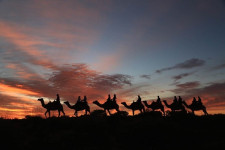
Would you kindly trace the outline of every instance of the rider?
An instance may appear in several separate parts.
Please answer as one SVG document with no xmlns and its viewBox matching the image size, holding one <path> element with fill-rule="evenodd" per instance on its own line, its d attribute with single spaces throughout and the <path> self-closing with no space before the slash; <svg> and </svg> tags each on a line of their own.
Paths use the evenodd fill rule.
<svg viewBox="0 0 225 150">
<path fill-rule="evenodd" d="M 114 94 L 113 101 L 113 102 L 117 102 L 116 101 L 117 97 L 116 99 L 116 94 Z"/>
<path fill-rule="evenodd" d="M 141 102 L 141 98 L 139 94 L 138 97 L 137 102 Z"/>
<path fill-rule="evenodd" d="M 83 102 L 87 102 L 87 98 L 88 97 L 84 96 Z"/>
<path fill-rule="evenodd" d="M 198 99 L 197 103 L 200 105 L 202 105 L 202 102 L 200 97 L 198 95 Z"/>
<path fill-rule="evenodd" d="M 182 105 L 182 101 L 183 101 L 181 97 L 179 96 L 178 100 L 178 104 L 181 105 Z"/>
<path fill-rule="evenodd" d="M 81 100 L 80 96 L 78 96 L 77 103 L 81 102 Z"/>
<path fill-rule="evenodd" d="M 111 97 L 109 93 L 108 95 L 108 97 L 107 101 L 111 101 Z"/>
<path fill-rule="evenodd" d="M 159 96 L 158 97 L 156 102 L 158 103 L 161 103 L 161 100 Z"/>
<path fill-rule="evenodd" d="M 173 103 L 176 104 L 177 104 L 178 100 L 177 102 L 177 97 L 175 95 L 174 98 Z"/>
<path fill-rule="evenodd" d="M 55 95 L 57 96 L 55 100 L 57 103 L 60 103 L 60 98 L 59 94 Z"/>
<path fill-rule="evenodd" d="M 197 104 L 196 98 L 194 96 L 193 99 L 192 104 L 195 105 Z"/>
</svg>

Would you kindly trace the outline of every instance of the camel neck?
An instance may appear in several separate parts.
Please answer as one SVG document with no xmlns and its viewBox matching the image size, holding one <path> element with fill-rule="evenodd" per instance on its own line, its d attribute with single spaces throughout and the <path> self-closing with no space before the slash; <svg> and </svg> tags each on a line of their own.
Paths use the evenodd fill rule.
<svg viewBox="0 0 225 150">
<path fill-rule="evenodd" d="M 46 106 L 44 102 L 44 100 L 41 100 L 42 107 L 46 108 Z"/>
</svg>

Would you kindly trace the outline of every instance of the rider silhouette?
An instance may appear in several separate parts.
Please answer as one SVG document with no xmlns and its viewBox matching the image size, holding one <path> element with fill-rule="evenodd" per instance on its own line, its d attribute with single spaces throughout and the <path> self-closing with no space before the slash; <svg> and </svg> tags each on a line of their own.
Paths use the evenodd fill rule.
<svg viewBox="0 0 225 150">
<path fill-rule="evenodd" d="M 80 96 L 78 96 L 77 103 L 80 102 L 81 102 L 81 100 Z"/>
<path fill-rule="evenodd" d="M 192 104 L 195 105 L 197 104 L 196 98 L 194 96 L 193 99 Z"/>
<path fill-rule="evenodd" d="M 177 104 L 178 100 L 177 102 L 177 97 L 175 95 L 174 98 L 173 103 Z"/>
<path fill-rule="evenodd" d="M 138 97 L 137 102 L 141 102 L 141 98 L 138 94 Z"/>
<path fill-rule="evenodd" d="M 181 97 L 179 96 L 178 100 L 178 104 L 181 105 L 182 105 L 182 101 L 183 101 Z"/>
<path fill-rule="evenodd" d="M 111 97 L 109 93 L 108 95 L 108 97 L 107 101 L 111 101 Z"/>
<path fill-rule="evenodd" d="M 159 96 L 158 97 L 156 102 L 158 103 L 161 103 L 161 100 Z"/>
<path fill-rule="evenodd" d="M 178 102 L 181 103 L 182 103 L 182 99 L 179 95 Z"/>
<path fill-rule="evenodd" d="M 55 95 L 57 96 L 55 100 L 57 103 L 60 103 L 60 99 L 59 94 Z"/>
<path fill-rule="evenodd" d="M 202 105 L 202 102 L 200 97 L 198 95 L 198 99 L 197 103 L 200 105 Z"/>
<path fill-rule="evenodd" d="M 116 99 L 116 94 L 114 94 L 113 101 L 113 102 L 117 102 L 116 101 L 117 97 Z"/>
<path fill-rule="evenodd" d="M 88 97 L 84 96 L 83 102 L 87 102 L 87 98 Z"/>
</svg>

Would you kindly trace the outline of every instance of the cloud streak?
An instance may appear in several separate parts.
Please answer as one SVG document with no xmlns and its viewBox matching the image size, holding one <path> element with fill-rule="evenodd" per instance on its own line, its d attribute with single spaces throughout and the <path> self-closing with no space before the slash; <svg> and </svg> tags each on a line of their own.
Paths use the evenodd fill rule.
<svg viewBox="0 0 225 150">
<path fill-rule="evenodd" d="M 191 75 L 195 72 L 190 72 L 192 73 L 183 73 L 172 77 L 176 83 L 177 80 L 183 79 L 183 78 Z"/>
<path fill-rule="evenodd" d="M 188 90 L 197 88 L 200 84 L 200 82 L 198 81 L 195 81 L 191 82 L 187 82 L 180 84 L 176 84 L 176 87 L 178 88 L 171 90 L 171 91 L 177 94 L 180 93 L 186 92 Z"/>
<path fill-rule="evenodd" d="M 142 77 L 140 78 L 151 79 L 151 75 L 144 74 L 139 76 Z"/>
<path fill-rule="evenodd" d="M 187 60 L 181 63 L 175 65 L 171 67 L 163 68 L 159 70 L 156 70 L 156 73 L 162 73 L 162 72 L 171 70 L 176 69 L 189 69 L 197 67 L 202 66 L 205 64 L 205 61 L 200 59 L 194 58 Z"/>
<path fill-rule="evenodd" d="M 213 67 L 211 70 L 220 70 L 225 68 L 225 63 L 218 65 Z"/>
</svg>

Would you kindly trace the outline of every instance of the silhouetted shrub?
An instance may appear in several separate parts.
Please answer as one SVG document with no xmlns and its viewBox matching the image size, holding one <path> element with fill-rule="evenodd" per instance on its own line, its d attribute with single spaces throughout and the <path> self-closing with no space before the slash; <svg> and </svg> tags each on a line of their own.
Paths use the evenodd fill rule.
<svg viewBox="0 0 225 150">
<path fill-rule="evenodd" d="M 166 111 L 166 116 L 171 117 L 178 117 L 183 118 L 181 117 L 187 116 L 188 113 L 185 111 Z"/>
<path fill-rule="evenodd" d="M 145 116 L 158 117 L 162 117 L 162 112 L 160 111 L 148 111 L 142 114 Z"/>
<path fill-rule="evenodd" d="M 111 115 L 111 116 L 120 117 L 127 117 L 129 113 L 126 111 L 121 111 L 117 112 Z"/>
<path fill-rule="evenodd" d="M 25 118 L 26 119 L 32 120 L 30 119 L 35 120 L 39 120 L 44 119 L 40 116 L 38 116 L 26 115 Z"/>
<path fill-rule="evenodd" d="M 91 116 L 96 117 L 106 117 L 107 115 L 105 111 L 103 110 L 93 110 L 95 111 L 91 112 Z"/>
</svg>

